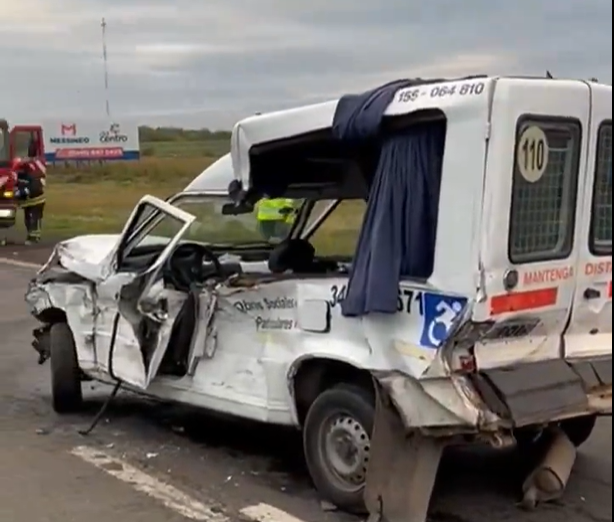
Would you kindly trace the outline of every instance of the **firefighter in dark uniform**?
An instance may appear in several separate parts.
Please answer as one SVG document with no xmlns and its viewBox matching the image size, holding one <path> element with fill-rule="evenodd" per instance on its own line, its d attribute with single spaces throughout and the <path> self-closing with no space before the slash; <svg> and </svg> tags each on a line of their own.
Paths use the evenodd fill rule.
<svg viewBox="0 0 614 522">
<path fill-rule="evenodd" d="M 40 242 L 41 238 L 42 224 L 46 200 L 45 191 L 45 179 L 44 172 L 39 171 L 36 162 L 15 159 L 13 168 L 17 175 L 17 188 L 15 194 L 20 206 L 24 212 L 24 221 L 27 233 L 26 244 L 32 244 Z"/>
</svg>

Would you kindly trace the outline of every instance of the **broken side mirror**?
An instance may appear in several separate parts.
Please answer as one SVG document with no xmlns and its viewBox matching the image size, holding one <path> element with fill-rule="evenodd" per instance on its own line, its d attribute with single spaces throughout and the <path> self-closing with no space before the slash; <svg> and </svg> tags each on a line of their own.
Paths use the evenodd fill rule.
<svg viewBox="0 0 614 522">
<path fill-rule="evenodd" d="M 247 214 L 253 212 L 255 205 L 255 203 L 259 198 L 252 193 L 243 190 L 241 181 L 233 180 L 228 187 L 228 193 L 229 197 L 233 202 L 222 205 L 222 215 L 236 215 Z"/>
<path fill-rule="evenodd" d="M 237 180 L 230 181 L 228 188 L 228 193 L 230 198 L 234 201 L 239 201 L 243 199 L 244 193 L 241 181 Z"/>
</svg>

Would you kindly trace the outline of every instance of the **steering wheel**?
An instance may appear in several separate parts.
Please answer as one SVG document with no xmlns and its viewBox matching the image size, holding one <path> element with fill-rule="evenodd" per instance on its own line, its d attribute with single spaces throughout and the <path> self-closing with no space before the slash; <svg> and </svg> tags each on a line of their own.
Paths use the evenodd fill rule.
<svg viewBox="0 0 614 522">
<path fill-rule="evenodd" d="M 202 282 L 208 277 L 223 275 L 223 268 L 217 255 L 209 248 L 202 245 L 194 244 L 182 244 L 176 248 L 169 260 L 168 264 L 167 279 L 174 285 L 177 290 L 188 292 L 194 282 Z M 212 271 L 204 270 L 207 264 L 212 265 Z"/>
</svg>

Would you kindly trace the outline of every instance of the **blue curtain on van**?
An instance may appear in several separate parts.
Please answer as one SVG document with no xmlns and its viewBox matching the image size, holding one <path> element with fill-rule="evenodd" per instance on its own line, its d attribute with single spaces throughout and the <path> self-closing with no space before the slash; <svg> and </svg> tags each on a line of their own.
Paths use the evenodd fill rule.
<svg viewBox="0 0 614 522">
<path fill-rule="evenodd" d="M 445 145 L 446 121 L 434 121 L 415 125 L 383 137 L 379 162 L 370 191 L 365 217 L 351 271 L 347 292 L 341 309 L 344 316 L 361 316 L 373 313 L 397 313 L 399 281 L 404 278 L 428 279 L 433 270 L 443 155 Z M 362 101 L 371 102 L 368 106 L 353 97 L 346 105 L 341 100 L 336 112 L 333 130 L 340 140 L 355 142 L 378 135 L 386 108 L 400 86 L 389 84 L 376 97 L 372 92 L 364 95 Z"/>
</svg>

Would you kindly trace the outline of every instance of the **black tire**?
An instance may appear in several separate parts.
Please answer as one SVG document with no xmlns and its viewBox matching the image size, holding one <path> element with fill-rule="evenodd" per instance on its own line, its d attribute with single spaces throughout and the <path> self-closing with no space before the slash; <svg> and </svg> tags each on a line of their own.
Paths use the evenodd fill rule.
<svg viewBox="0 0 614 522">
<path fill-rule="evenodd" d="M 375 419 L 375 400 L 373 392 L 354 385 L 342 384 L 328 390 L 319 395 L 310 408 L 305 423 L 303 431 L 305 457 L 311 477 L 320 495 L 325 499 L 344 511 L 360 515 L 365 513 L 364 489 L 370 446 L 370 437 L 372 433 Z M 328 426 L 343 431 L 347 431 L 347 437 L 353 437 L 349 434 L 354 432 L 354 441 L 360 448 L 353 457 L 355 470 L 352 484 L 338 475 L 326 454 L 325 445 L 325 431 Z M 340 418 L 337 423 L 332 422 L 336 417 Z"/>
<path fill-rule="evenodd" d="M 595 415 L 579 417 L 562 421 L 560 425 L 562 430 L 563 430 L 573 444 L 578 448 L 588 441 L 592 434 L 596 426 L 597 417 Z"/>
<path fill-rule="evenodd" d="M 544 430 L 543 428 L 524 428 L 526 429 L 521 429 L 515 432 L 514 436 L 516 440 L 517 448 L 520 450 L 526 450 L 534 448 L 543 438 Z"/>
<path fill-rule="evenodd" d="M 585 416 L 564 420 L 557 424 L 560 428 L 574 445 L 577 448 L 581 447 L 591 436 L 596 426 L 597 417 L 593 415 L 589 416 Z M 544 442 L 550 440 L 544 436 L 548 432 L 543 429 L 524 429 L 515 434 L 518 448 L 522 451 L 532 450 L 539 451 Z"/>
<path fill-rule="evenodd" d="M 59 414 L 68 414 L 77 412 L 83 407 L 83 401 L 81 377 L 73 335 L 68 325 L 64 323 L 58 323 L 51 326 L 49 342 L 53 409 Z"/>
</svg>

